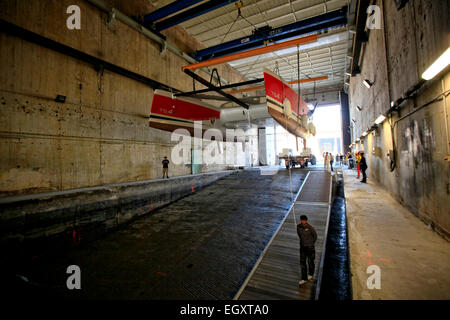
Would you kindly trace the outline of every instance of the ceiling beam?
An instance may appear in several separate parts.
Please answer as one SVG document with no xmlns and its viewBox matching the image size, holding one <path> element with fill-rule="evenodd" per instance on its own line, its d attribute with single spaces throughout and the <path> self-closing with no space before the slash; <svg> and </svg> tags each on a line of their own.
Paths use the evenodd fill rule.
<svg viewBox="0 0 450 320">
<path fill-rule="evenodd" d="M 197 51 L 194 57 L 197 61 L 204 61 L 204 60 L 222 56 L 240 51 L 251 49 L 265 45 L 268 42 L 274 42 L 287 39 L 314 32 L 318 32 L 345 25 L 347 22 L 347 7 L 342 8 L 331 12 L 306 19 L 297 22 L 274 28 L 268 26 L 254 30 L 252 35 L 222 43 L 218 45 Z"/>
<path fill-rule="evenodd" d="M 151 24 L 156 21 L 166 17 L 170 15 L 185 9 L 193 5 L 202 1 L 204 0 L 177 0 L 167 5 L 155 10 L 152 12 L 148 14 L 144 15 L 143 20 L 144 24 Z"/>
<path fill-rule="evenodd" d="M 154 29 L 159 32 L 166 29 L 179 24 L 183 22 L 194 18 L 227 5 L 235 2 L 238 0 L 211 0 L 204 3 L 194 7 L 186 10 L 178 14 L 163 20 L 154 24 Z"/>
<path fill-rule="evenodd" d="M 224 97 L 229 99 L 230 101 L 234 102 L 243 107 L 246 109 L 250 109 L 248 105 L 237 98 L 225 92 L 219 87 L 214 86 L 214 85 L 205 79 L 196 74 L 192 71 L 188 69 L 184 69 L 186 70 L 183 70 L 186 74 L 190 76 L 195 80 L 196 80 L 209 89 L 210 89 L 218 93 Z"/>
<path fill-rule="evenodd" d="M 315 34 L 275 44 L 269 45 L 265 47 L 257 48 L 250 50 L 242 52 L 231 54 L 226 56 L 213 59 L 182 67 L 183 72 L 188 69 L 193 70 L 203 67 L 220 64 L 236 60 L 250 57 L 291 47 L 306 43 L 317 41 L 317 35 Z"/>
</svg>

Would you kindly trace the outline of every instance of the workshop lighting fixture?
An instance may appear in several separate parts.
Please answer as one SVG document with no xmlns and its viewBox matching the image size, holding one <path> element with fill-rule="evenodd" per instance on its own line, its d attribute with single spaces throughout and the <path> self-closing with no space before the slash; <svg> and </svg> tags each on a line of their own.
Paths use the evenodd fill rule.
<svg viewBox="0 0 450 320">
<path fill-rule="evenodd" d="M 367 136 L 368 132 L 366 131 L 365 130 L 362 134 L 363 137 Z"/>
<path fill-rule="evenodd" d="M 375 124 L 379 125 L 379 124 L 383 122 L 386 118 L 384 115 L 380 115 L 375 121 Z"/>
<path fill-rule="evenodd" d="M 449 65 L 450 61 L 450 47 L 434 62 L 428 67 L 422 75 L 422 79 L 429 80 L 433 78 Z"/>
<path fill-rule="evenodd" d="M 370 88 L 373 84 L 370 80 L 366 79 L 363 81 L 363 83 L 366 87 L 370 89 Z"/>
</svg>

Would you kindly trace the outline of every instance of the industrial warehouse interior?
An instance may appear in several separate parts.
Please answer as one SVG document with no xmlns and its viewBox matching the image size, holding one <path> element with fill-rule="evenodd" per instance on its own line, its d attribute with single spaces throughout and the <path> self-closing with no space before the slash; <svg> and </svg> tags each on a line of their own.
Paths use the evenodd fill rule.
<svg viewBox="0 0 450 320">
<path fill-rule="evenodd" d="M 450 66 L 450 2 L 446 0 L 0 0 L 0 208 L 1 284 L 10 299 L 18 301 L 169 300 L 175 304 L 166 306 L 167 318 L 247 316 L 276 318 L 280 308 L 288 299 L 292 308 L 301 308 L 301 301 L 392 300 L 450 300 Z"/>
</svg>

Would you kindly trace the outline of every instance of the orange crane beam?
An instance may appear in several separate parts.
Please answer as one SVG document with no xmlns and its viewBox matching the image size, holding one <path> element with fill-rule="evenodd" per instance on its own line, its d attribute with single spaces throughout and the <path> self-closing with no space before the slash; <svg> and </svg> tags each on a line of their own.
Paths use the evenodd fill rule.
<svg viewBox="0 0 450 320">
<path fill-rule="evenodd" d="M 295 46 L 306 43 L 317 41 L 317 34 L 307 36 L 287 41 L 266 46 L 232 54 L 225 56 L 216 58 L 182 67 L 183 72 L 187 69 L 192 70 L 213 65 L 222 64 L 231 61 L 250 57 L 267 53 Z"/>
<path fill-rule="evenodd" d="M 232 90 L 227 92 L 228 94 L 232 94 L 246 92 L 254 91 L 264 89 L 264 85 L 260 86 L 259 86 L 241 89 Z M 310 82 L 329 79 L 328 78 L 328 76 L 321 76 L 319 77 L 303 79 L 299 81 L 297 80 L 288 82 L 288 84 L 293 84 Z"/>
</svg>

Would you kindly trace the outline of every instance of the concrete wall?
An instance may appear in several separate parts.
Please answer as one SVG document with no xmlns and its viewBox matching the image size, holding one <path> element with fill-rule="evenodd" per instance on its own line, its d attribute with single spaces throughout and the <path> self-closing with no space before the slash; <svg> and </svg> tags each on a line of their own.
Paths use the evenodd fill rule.
<svg viewBox="0 0 450 320">
<path fill-rule="evenodd" d="M 0 199 L 0 247 L 2 251 L 14 253 L 15 249 L 26 250 L 43 250 L 57 246 L 62 247 L 79 244 L 81 240 L 85 242 L 96 238 L 136 217 L 151 213 L 157 209 L 201 189 L 206 186 L 237 171 L 225 171 L 183 176 L 170 179 L 159 179 L 101 186 L 46 193 L 14 196 Z"/>
<path fill-rule="evenodd" d="M 0 195 L 52 191 L 131 181 L 159 178 L 161 174 L 161 162 L 164 155 L 170 156 L 173 144 L 170 140 L 170 133 L 150 128 L 148 122 L 153 90 L 144 84 L 111 72 L 98 73 L 89 65 L 67 56 L 0 32 Z M 192 79 L 180 71 L 180 67 L 189 63 L 170 52 L 160 55 L 160 46 L 119 21 L 115 21 L 113 30 L 106 25 L 107 14 L 83 0 L 72 1 L 66 0 L 6 0 L 0 2 L 0 18 L 86 53 L 181 90 L 192 90 Z M 177 26 L 164 32 L 168 40 L 187 52 L 191 52 L 202 46 Z M 149 1 L 116 1 L 108 2 L 130 16 L 151 12 L 152 8 Z M 77 4 L 81 9 L 81 30 L 69 30 L 66 26 L 67 6 Z M 222 78 L 234 82 L 242 80 L 240 75 L 228 66 L 218 66 Z M 191 172 L 190 166 L 171 165 L 170 176 L 184 175 Z M 67 97 L 64 104 L 53 102 L 58 93 Z M 210 78 L 202 71 L 201 76 Z M 224 169 L 216 166 L 213 170 Z"/>
<path fill-rule="evenodd" d="M 450 229 L 450 162 L 443 160 L 449 155 L 448 118 L 450 101 L 448 97 L 419 108 L 450 88 L 450 73 L 444 72 L 440 77 L 425 84 L 416 97 L 406 102 L 399 113 L 394 113 L 391 119 L 386 120 L 373 134 L 369 134 L 362 143 L 357 145 L 356 150 L 364 150 L 369 167 L 368 174 L 369 178 L 381 184 L 411 211 L 448 238 Z M 401 97 L 403 93 L 418 82 L 426 68 L 450 46 L 449 1 L 417 0 L 410 0 L 403 9 L 399 10 L 395 7 L 395 1 L 376 1 L 384 13 L 380 30 L 371 29 L 369 39 L 363 49 L 361 74 L 351 78 L 349 91 L 350 103 L 350 118 L 357 120 L 353 132 L 353 141 L 369 127 L 373 125 L 375 119 L 390 108 L 390 102 Z M 387 155 L 388 151 L 393 148 L 395 142 L 396 168 L 391 172 Z M 369 90 L 361 82 L 367 78 L 375 84 Z M 362 107 L 362 112 L 356 109 L 357 104 Z M 418 111 L 408 116 L 413 109 Z"/>
</svg>

